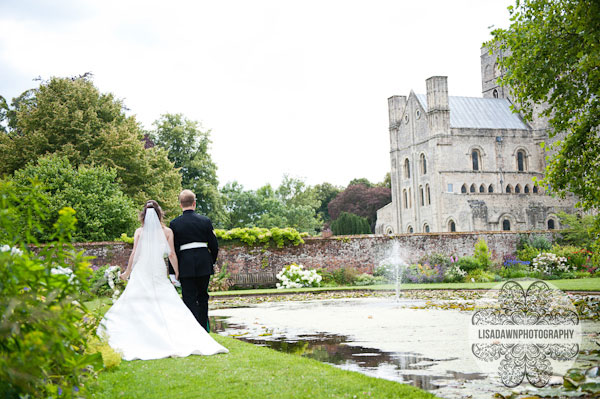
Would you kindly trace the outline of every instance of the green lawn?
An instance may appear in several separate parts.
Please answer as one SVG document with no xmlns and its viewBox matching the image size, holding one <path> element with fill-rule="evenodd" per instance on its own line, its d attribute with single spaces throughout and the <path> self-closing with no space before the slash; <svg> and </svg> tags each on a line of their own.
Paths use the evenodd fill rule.
<svg viewBox="0 0 600 399">
<path fill-rule="evenodd" d="M 390 284 L 385 285 L 359 286 L 329 287 L 308 288 L 288 289 L 265 289 L 237 290 L 217 292 L 212 292 L 211 296 L 261 295 L 268 294 L 275 294 L 328 291 L 363 290 L 394 290 L 396 285 Z M 493 288 L 502 282 L 491 282 L 489 283 L 442 283 L 420 284 L 401 284 L 401 290 L 429 290 L 442 289 L 446 290 L 485 289 Z M 600 278 L 585 278 L 583 279 L 575 279 L 549 280 L 548 282 L 553 285 L 562 290 L 579 291 L 600 291 Z"/>
<path fill-rule="evenodd" d="M 359 373 L 342 370 L 313 360 L 257 346 L 227 337 L 211 334 L 215 339 L 230 350 L 230 354 L 221 354 L 213 356 L 192 356 L 185 358 L 124 362 L 113 371 L 102 372 L 93 390 L 92 398 L 106 399 L 119 398 L 161 399 L 166 398 L 220 398 L 235 399 L 294 398 L 436 398 L 433 395 L 408 385 L 366 376 Z"/>
</svg>

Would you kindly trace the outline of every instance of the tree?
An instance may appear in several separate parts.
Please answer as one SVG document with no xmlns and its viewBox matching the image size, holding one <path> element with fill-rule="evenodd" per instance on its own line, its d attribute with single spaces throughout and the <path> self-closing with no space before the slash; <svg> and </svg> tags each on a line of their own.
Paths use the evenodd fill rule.
<svg viewBox="0 0 600 399">
<path fill-rule="evenodd" d="M 366 178 L 355 178 L 349 182 L 348 186 L 357 185 L 361 184 L 369 188 L 373 187 L 374 185 Z"/>
<path fill-rule="evenodd" d="M 226 184 L 221 191 L 226 199 L 225 207 L 227 215 L 225 228 L 229 229 L 237 227 L 262 227 L 266 228 L 279 227 L 292 227 L 299 231 L 313 233 L 322 225 L 322 219 L 315 213 L 321 202 L 316 197 L 315 192 L 301 180 L 285 176 L 277 190 L 268 184 L 256 190 L 244 190 L 243 186 L 236 182 Z"/>
<path fill-rule="evenodd" d="M 73 241 L 102 241 L 113 240 L 123 233 L 132 234 L 137 224 L 137 210 L 132 199 L 126 196 L 116 182 L 116 171 L 103 166 L 89 167 L 83 165 L 76 169 L 73 168 L 66 157 L 54 154 L 40 159 L 15 172 L 11 179 L 16 189 L 20 191 L 25 191 L 33 188 L 34 181 L 40 184 L 38 190 L 42 195 L 49 215 L 37 222 L 44 227 L 40 230 L 50 232 L 59 215 L 59 211 L 66 207 L 74 208 L 78 222 L 73 233 Z M 50 241 L 53 237 L 40 235 L 35 238 L 41 241 Z"/>
<path fill-rule="evenodd" d="M 362 184 L 349 186 L 342 192 L 335 197 L 329 204 L 328 208 L 330 216 L 334 221 L 343 212 L 351 213 L 367 218 L 373 232 L 376 219 L 376 214 L 378 209 L 391 202 L 391 190 L 384 187 L 368 187 Z"/>
<path fill-rule="evenodd" d="M 377 186 L 384 187 L 391 189 L 391 176 L 390 172 L 387 172 L 384 177 L 384 180 L 380 183 L 377 184 Z"/>
<path fill-rule="evenodd" d="M 509 7 L 512 23 L 508 29 L 498 29 L 492 32 L 493 38 L 487 45 L 492 50 L 502 50 L 506 55 L 499 59 L 499 64 L 506 72 L 500 83 L 510 88 L 514 103 L 529 121 L 540 106 L 543 110 L 539 115 L 549 118 L 551 138 L 560 133 L 565 135 L 552 148 L 557 153 L 549 159 L 543 183 L 553 192 L 564 198 L 569 192 L 576 195 L 584 209 L 598 209 L 600 204 L 600 80 L 600 4 L 597 0 L 517 0 L 515 7 Z M 600 218 L 597 218 L 596 228 L 600 232 Z"/>
<path fill-rule="evenodd" d="M 341 212 L 337 219 L 334 220 L 331 225 L 331 228 L 334 235 L 344 235 L 367 234 L 371 234 L 371 229 L 369 223 L 367 219 L 354 214 L 345 212 Z"/>
<path fill-rule="evenodd" d="M 203 131 L 199 123 L 186 118 L 181 114 L 164 114 L 154 123 L 155 131 L 151 132 L 150 137 L 156 145 L 165 149 L 169 159 L 179 171 L 181 175 L 181 183 L 184 188 L 192 190 L 196 194 L 198 209 L 201 213 L 208 215 L 216 224 L 220 223 L 224 216 L 223 212 L 223 199 L 218 189 L 217 168 L 209 155 L 210 131 Z"/>
<path fill-rule="evenodd" d="M 316 209 L 317 213 L 325 224 L 331 221 L 328 209 L 329 204 L 339 193 L 343 191 L 342 189 L 329 183 L 323 183 L 315 186 L 311 189 L 314 191 L 316 199 L 320 201 L 320 206 Z"/>
<path fill-rule="evenodd" d="M 125 116 L 123 103 L 111 94 L 102 94 L 92 83 L 89 75 L 74 78 L 52 78 L 35 89 L 27 91 L 12 101 L 11 107 L 4 107 L 5 133 L 0 133 L 0 174 L 10 174 L 46 154 L 55 154 L 66 157 L 75 169 L 81 165 L 103 165 L 116 171 L 118 181 L 123 191 L 141 205 L 150 198 L 157 200 L 166 211 L 173 213 L 178 212 L 177 197 L 180 187 L 180 178 L 163 149 L 155 148 L 146 151 L 142 142 L 142 131 L 134 117 Z"/>
</svg>

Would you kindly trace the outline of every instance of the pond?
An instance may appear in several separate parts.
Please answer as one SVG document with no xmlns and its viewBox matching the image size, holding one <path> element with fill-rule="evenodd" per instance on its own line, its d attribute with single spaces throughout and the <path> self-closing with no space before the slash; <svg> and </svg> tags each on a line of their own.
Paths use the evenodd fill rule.
<svg viewBox="0 0 600 399">
<path fill-rule="evenodd" d="M 344 369 L 356 371 L 372 376 L 410 384 L 447 398 L 461 398 L 467 396 L 475 398 L 489 398 L 495 393 L 510 394 L 511 390 L 504 387 L 496 376 L 485 374 L 479 368 L 470 348 L 468 333 L 472 312 L 456 310 L 461 306 L 454 306 L 444 310 L 428 306 L 430 302 L 423 299 L 361 298 L 306 301 L 292 301 L 256 304 L 245 307 L 211 310 L 213 330 L 223 335 L 230 335 L 251 343 L 315 359 Z M 581 348 L 590 347 L 600 328 L 600 323 L 583 323 L 585 342 Z M 522 385 L 515 391 L 526 391 Z M 451 303 L 460 305 L 461 299 Z M 561 383 L 560 378 L 553 383 Z"/>
</svg>

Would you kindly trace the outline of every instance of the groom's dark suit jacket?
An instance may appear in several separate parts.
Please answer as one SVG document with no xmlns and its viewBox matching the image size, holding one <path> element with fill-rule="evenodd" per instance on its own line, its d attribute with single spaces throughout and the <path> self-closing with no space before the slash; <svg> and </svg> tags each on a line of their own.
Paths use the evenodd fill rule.
<svg viewBox="0 0 600 399">
<path fill-rule="evenodd" d="M 170 222 L 170 227 L 173 231 L 174 235 L 174 245 L 179 265 L 179 277 L 198 277 L 214 274 L 213 264 L 216 262 L 218 254 L 218 244 L 214 233 L 212 224 L 209 218 L 198 214 L 191 210 L 187 210 L 181 215 Z M 193 242 L 204 242 L 208 244 L 208 247 L 188 249 L 181 251 L 179 246 Z"/>
</svg>

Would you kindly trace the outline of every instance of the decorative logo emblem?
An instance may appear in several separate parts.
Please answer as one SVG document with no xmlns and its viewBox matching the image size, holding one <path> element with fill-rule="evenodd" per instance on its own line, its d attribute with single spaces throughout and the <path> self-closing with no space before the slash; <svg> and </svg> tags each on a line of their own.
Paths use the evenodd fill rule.
<svg viewBox="0 0 600 399">
<path fill-rule="evenodd" d="M 489 295 L 476 305 L 476 311 L 471 318 L 471 349 L 476 358 L 497 370 L 503 384 L 511 388 L 520 385 L 525 379 L 532 385 L 539 388 L 548 384 L 552 375 L 562 375 L 574 362 L 578 354 L 581 337 L 580 332 L 579 318 L 568 296 L 556 288 L 551 288 L 545 281 L 535 281 L 525 290 L 517 281 L 508 281 L 498 290 L 491 290 Z"/>
</svg>

